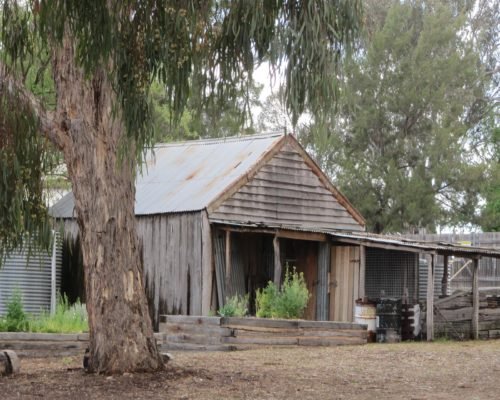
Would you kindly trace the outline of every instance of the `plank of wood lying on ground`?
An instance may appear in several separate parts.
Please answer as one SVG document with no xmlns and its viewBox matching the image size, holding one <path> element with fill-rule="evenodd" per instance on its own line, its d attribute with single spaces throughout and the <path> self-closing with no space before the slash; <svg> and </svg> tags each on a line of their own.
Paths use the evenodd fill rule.
<svg viewBox="0 0 500 400">
<path fill-rule="evenodd" d="M 330 330 L 308 329 L 299 329 L 299 336 L 310 337 L 349 337 L 365 339 L 366 340 L 367 335 L 367 331 L 357 330 Z"/>
<path fill-rule="evenodd" d="M 190 334 L 180 333 L 182 334 L 167 334 L 166 339 L 167 343 L 174 343 L 172 342 L 182 343 L 184 342 L 196 344 L 208 344 L 212 345 L 216 344 L 220 344 L 222 337 L 220 336 L 214 336 Z"/>
<path fill-rule="evenodd" d="M 231 329 L 214 325 L 205 325 L 185 324 L 167 323 L 163 328 L 168 334 L 183 333 L 212 335 L 225 336 L 231 336 Z"/>
<path fill-rule="evenodd" d="M 3 341 L 0 340 L 0 348 L 6 349 L 19 350 L 56 350 L 84 349 L 87 347 L 87 343 L 82 341 L 43 341 L 39 340 L 33 341 L 28 340 L 16 341 L 15 340 Z"/>
<path fill-rule="evenodd" d="M 222 317 L 221 320 L 221 326 L 231 328 L 235 326 L 250 326 L 254 327 L 275 328 L 298 328 L 299 324 L 299 321 L 295 320 L 271 319 L 255 318 Z"/>
<path fill-rule="evenodd" d="M 253 333 L 262 335 L 263 334 L 276 334 L 278 335 L 282 333 L 284 334 L 292 332 L 296 336 L 298 328 L 279 328 L 269 327 L 255 326 L 235 325 L 231 324 L 224 329 L 229 329 L 235 331 L 241 332 L 243 334 L 253 334 Z"/>
<path fill-rule="evenodd" d="M 271 345 L 298 345 L 298 337 L 294 336 L 293 337 L 283 336 L 269 336 L 247 336 L 231 337 L 227 337 L 221 338 L 222 343 L 233 344 L 248 344 Z"/>
<path fill-rule="evenodd" d="M 62 357 L 80 356 L 83 358 L 86 349 L 77 349 L 43 349 L 15 350 L 15 351 L 19 358 L 39 358 Z"/>
<path fill-rule="evenodd" d="M 302 346 L 323 346 L 346 345 L 357 345 L 366 343 L 366 339 L 350 337 L 327 338 L 325 337 L 302 337 L 298 339 L 298 344 Z"/>
<path fill-rule="evenodd" d="M 298 327 L 301 328 L 327 329 L 333 329 L 362 330 L 366 330 L 368 325 L 362 324 L 356 324 L 347 322 L 327 321 L 318 321 L 298 320 Z"/>
<path fill-rule="evenodd" d="M 209 325 L 221 325 L 221 317 L 196 316 L 176 315 L 162 315 L 159 320 L 163 323 L 171 323 L 186 324 Z"/>
<path fill-rule="evenodd" d="M 84 334 L 62 334 L 40 333 L 11 332 L 0 332 L 0 340 L 18 340 L 41 341 L 76 341 L 83 340 L 78 338 Z"/>
<path fill-rule="evenodd" d="M 171 350 L 194 351 L 232 351 L 237 350 L 237 347 L 232 345 L 219 344 L 217 345 L 200 344 L 186 343 L 181 343 L 169 342 L 161 346 L 161 350 Z"/>
</svg>

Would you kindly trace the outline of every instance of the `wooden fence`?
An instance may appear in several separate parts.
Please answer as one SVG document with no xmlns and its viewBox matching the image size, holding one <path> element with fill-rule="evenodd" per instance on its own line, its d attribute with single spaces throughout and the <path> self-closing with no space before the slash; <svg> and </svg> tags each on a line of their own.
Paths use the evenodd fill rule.
<svg viewBox="0 0 500 400">
<path fill-rule="evenodd" d="M 319 346 L 352 345 L 363 344 L 367 342 L 367 332 L 366 325 L 348 323 L 324 321 L 286 320 L 251 318 L 237 318 L 205 317 L 169 315 L 160 317 L 160 334 L 164 335 L 163 339 L 164 347 L 171 350 L 179 349 L 186 350 L 235 350 L 263 345 L 284 346 Z"/>
<path fill-rule="evenodd" d="M 410 239 L 437 242 L 445 242 L 489 248 L 500 248 L 500 232 L 488 232 L 490 233 L 444 234 L 427 234 L 403 235 Z M 472 265 L 469 259 L 458 257 L 451 257 L 449 260 L 449 293 L 453 293 L 456 290 L 470 290 L 472 286 Z M 479 262 L 479 288 L 500 288 L 500 259 L 496 259 L 487 257 L 483 257 Z M 443 266 L 443 256 L 438 256 L 435 264 Z"/>
<path fill-rule="evenodd" d="M 472 337 L 472 315 L 473 311 L 472 296 L 472 292 L 468 291 L 457 291 L 452 295 L 435 301 L 434 306 L 434 327 L 435 337 L 446 337 L 454 339 L 468 339 Z M 478 336 L 483 339 L 500 338 L 500 290 L 480 290 L 479 299 Z"/>
</svg>

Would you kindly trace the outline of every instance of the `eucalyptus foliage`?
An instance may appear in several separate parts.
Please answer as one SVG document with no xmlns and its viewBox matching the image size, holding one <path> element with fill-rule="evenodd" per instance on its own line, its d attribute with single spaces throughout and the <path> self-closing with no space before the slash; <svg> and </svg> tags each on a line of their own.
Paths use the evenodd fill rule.
<svg viewBox="0 0 500 400">
<path fill-rule="evenodd" d="M 290 0 L 222 1 L 180 0 L 115 0 L 103 1 L 29 0 L 25 1 L 1 0 L 1 27 L 0 46 L 2 75 L 14 77 L 18 82 L 28 87 L 44 109 L 51 109 L 54 96 L 42 94 L 27 83 L 30 77 L 36 84 L 49 78 L 54 49 L 66 39 L 75 43 L 77 63 L 83 67 L 90 78 L 97 68 L 105 67 L 113 83 L 118 100 L 115 112 L 126 127 L 127 139 L 123 141 L 123 154 L 128 155 L 128 148 L 136 149 L 136 156 L 140 158 L 144 148 L 152 145 L 155 139 L 150 90 L 152 82 L 158 82 L 164 89 L 170 120 L 179 122 L 190 97 L 195 100 L 193 109 L 201 113 L 210 105 L 213 109 L 229 104 L 236 104 L 249 86 L 253 69 L 264 61 L 268 62 L 272 74 L 282 70 L 286 78 L 285 95 L 286 106 L 295 121 L 306 108 L 319 115 L 335 102 L 338 92 L 338 77 L 342 58 L 361 26 L 361 0 L 336 0 L 294 1 Z M 43 123 L 37 119 L 37 112 L 26 105 L 31 102 L 16 97 L 17 90 L 8 81 L 0 79 L 0 249 L 9 249 L 20 244 L 19 239 L 24 232 L 38 230 L 38 237 L 45 238 L 48 228 L 42 190 L 42 178 L 52 167 L 47 142 L 36 135 Z"/>
</svg>

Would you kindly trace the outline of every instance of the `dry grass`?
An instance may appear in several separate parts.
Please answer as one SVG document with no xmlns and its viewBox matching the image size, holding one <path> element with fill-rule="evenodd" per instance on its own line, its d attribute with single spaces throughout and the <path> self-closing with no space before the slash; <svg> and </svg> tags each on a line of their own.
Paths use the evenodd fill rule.
<svg viewBox="0 0 500 400">
<path fill-rule="evenodd" d="M 137 374 L 111 377 L 88 375 L 79 370 L 67 370 L 79 366 L 80 360 L 75 358 L 59 359 L 23 359 L 23 372 L 15 377 L 0 378 L 1 399 L 19 398 L 24 399 L 46 398 L 53 399 L 66 399 L 72 397 L 80 399 L 299 399 L 448 399 L 495 399 L 500 397 L 500 341 L 483 342 L 464 342 L 412 343 L 384 345 L 348 346 L 329 348 L 266 348 L 228 353 L 204 352 L 176 352 L 166 372 L 155 374 Z"/>
</svg>

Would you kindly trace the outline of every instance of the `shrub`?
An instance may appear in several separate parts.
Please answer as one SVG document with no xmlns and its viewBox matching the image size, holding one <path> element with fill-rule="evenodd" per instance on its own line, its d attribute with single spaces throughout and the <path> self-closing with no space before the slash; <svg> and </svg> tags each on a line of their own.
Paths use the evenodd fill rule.
<svg viewBox="0 0 500 400">
<path fill-rule="evenodd" d="M 7 314 L 3 320 L 0 324 L 0 330 L 5 331 L 11 332 L 15 332 L 26 331 L 28 328 L 28 319 L 23 307 L 22 298 L 21 292 L 18 290 L 14 290 L 8 303 L 7 304 Z"/>
<path fill-rule="evenodd" d="M 301 318 L 307 305 L 310 296 L 302 271 L 299 275 L 294 268 L 292 274 L 287 267 L 285 274 L 284 282 L 278 296 L 275 299 L 272 315 L 275 318 L 281 318 L 292 319 Z"/>
<path fill-rule="evenodd" d="M 306 307 L 310 296 L 304 278 L 303 273 L 297 273 L 294 267 L 291 273 L 287 265 L 285 274 L 285 278 L 282 286 L 279 290 L 273 282 L 269 281 L 267 287 L 262 290 L 256 290 L 256 316 L 263 318 L 279 318 L 290 319 L 301 318 Z"/>
<path fill-rule="evenodd" d="M 267 287 L 263 289 L 256 289 L 256 316 L 260 318 L 272 318 L 273 305 L 276 299 L 278 292 L 276 285 L 271 281 L 269 281 Z"/>
<path fill-rule="evenodd" d="M 248 295 L 242 296 L 236 295 L 230 298 L 226 298 L 226 304 L 218 310 L 218 314 L 222 317 L 242 317 L 246 315 L 248 311 L 248 299 L 249 299 Z"/>
</svg>

